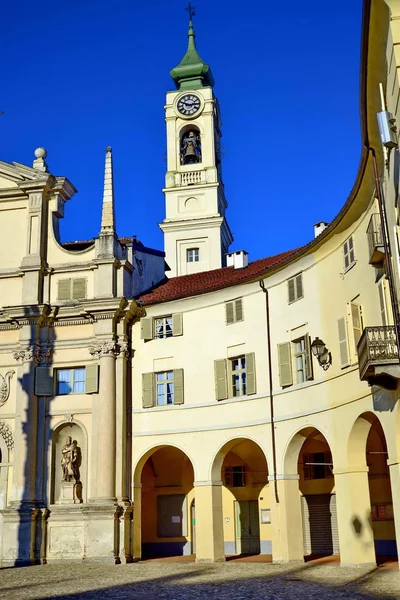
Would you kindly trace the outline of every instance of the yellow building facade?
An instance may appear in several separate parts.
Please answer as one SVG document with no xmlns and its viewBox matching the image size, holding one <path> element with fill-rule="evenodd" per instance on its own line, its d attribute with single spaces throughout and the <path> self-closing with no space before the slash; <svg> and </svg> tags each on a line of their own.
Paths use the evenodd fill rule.
<svg viewBox="0 0 400 600">
<path fill-rule="evenodd" d="M 339 215 L 329 224 L 317 224 L 314 239 L 305 247 L 249 263 L 245 251 L 228 253 L 232 239 L 222 178 L 220 149 L 221 121 L 210 68 L 197 53 L 192 22 L 189 28 L 188 52 L 171 74 L 178 88 L 166 96 L 167 141 L 166 216 L 161 225 L 165 239 L 165 254 L 145 246 L 133 238 L 118 238 L 115 225 L 111 147 L 106 152 L 101 228 L 96 240 L 62 244 L 57 226 L 75 189 L 66 178 L 51 175 L 43 148 L 36 151 L 33 166 L 0 163 L 0 290 L 0 554 L 3 565 L 85 558 L 127 562 L 154 556 L 195 555 L 197 561 L 222 561 L 229 555 L 267 554 L 276 562 L 303 561 L 304 557 L 338 554 L 342 565 L 374 565 L 382 556 L 396 557 L 400 538 L 399 294 L 398 193 L 399 66 L 400 0 L 365 0 L 363 23 L 360 104 L 363 150 L 355 184 Z"/>
</svg>

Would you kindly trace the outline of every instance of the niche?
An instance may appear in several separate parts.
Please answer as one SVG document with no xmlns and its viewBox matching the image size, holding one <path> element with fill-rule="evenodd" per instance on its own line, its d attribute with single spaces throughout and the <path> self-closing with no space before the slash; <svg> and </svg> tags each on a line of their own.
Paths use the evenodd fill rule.
<svg viewBox="0 0 400 600">
<path fill-rule="evenodd" d="M 192 126 L 185 127 L 180 136 L 180 159 L 181 165 L 187 165 L 201 163 L 202 161 L 201 136 L 198 127 Z"/>
<path fill-rule="evenodd" d="M 87 452 L 86 435 L 82 427 L 76 423 L 65 423 L 56 428 L 53 434 L 52 445 L 51 484 L 51 503 L 58 503 L 62 497 L 62 486 L 65 481 L 76 483 L 76 477 L 78 481 L 76 493 L 78 499 L 74 503 L 86 502 L 87 494 Z M 73 465 L 70 463 L 73 459 Z"/>
</svg>

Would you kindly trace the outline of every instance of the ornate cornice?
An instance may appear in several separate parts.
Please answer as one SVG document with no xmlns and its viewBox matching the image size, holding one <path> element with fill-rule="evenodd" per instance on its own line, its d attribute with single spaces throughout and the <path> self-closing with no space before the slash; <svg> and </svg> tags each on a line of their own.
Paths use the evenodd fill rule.
<svg viewBox="0 0 400 600">
<path fill-rule="evenodd" d="M 16 361 L 22 364 L 22 363 L 29 362 L 33 360 L 39 363 L 43 362 L 43 361 L 47 362 L 50 360 L 52 351 L 50 347 L 42 348 L 38 346 L 32 346 L 22 349 L 18 349 L 13 352 L 13 356 Z"/>
<path fill-rule="evenodd" d="M 7 425 L 4 421 L 0 421 L 0 434 L 3 438 L 5 442 L 8 449 L 12 450 L 14 446 L 14 440 L 12 432 L 8 424 Z"/>
<path fill-rule="evenodd" d="M 100 358 L 106 356 L 112 356 L 117 357 L 121 352 L 121 345 L 113 341 L 103 341 L 101 342 L 96 342 L 93 346 L 89 347 L 89 351 L 91 355 Z"/>
<path fill-rule="evenodd" d="M 13 370 L 11 370 L 7 372 L 5 376 L 0 375 L 0 407 L 2 407 L 8 399 L 10 391 L 10 381 L 13 376 L 16 372 Z"/>
</svg>

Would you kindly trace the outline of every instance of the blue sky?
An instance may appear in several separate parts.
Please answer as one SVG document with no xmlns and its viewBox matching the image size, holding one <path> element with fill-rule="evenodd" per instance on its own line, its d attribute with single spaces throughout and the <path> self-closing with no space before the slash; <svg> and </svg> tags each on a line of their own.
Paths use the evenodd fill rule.
<svg viewBox="0 0 400 600">
<path fill-rule="evenodd" d="M 110 144 L 113 149 L 117 227 L 119 236 L 136 235 L 144 244 L 163 249 L 163 238 L 157 224 L 164 218 L 165 136 L 164 109 L 166 91 L 174 88 L 168 72 L 181 60 L 187 45 L 187 0 L 155 0 L 148 2 L 121 0 L 43 0 L 39 3 L 26 0 L 2 5 L 2 68 L 0 104 L 0 160 L 31 164 L 35 147 L 46 146 L 51 173 L 67 177 L 79 191 L 67 204 L 61 228 L 63 241 L 90 239 L 99 234 L 105 149 Z M 226 194 L 229 205 L 227 218 L 235 239 L 232 250 L 246 249 L 252 260 L 304 244 L 313 237 L 313 224 L 320 220 L 331 221 L 346 200 L 355 179 L 360 156 L 359 76 L 362 0 L 336 0 L 334 4 L 315 0 L 276 2 L 261 0 L 240 4 L 226 0 L 192 0 L 197 8 L 195 23 L 197 46 L 201 57 L 211 65 L 222 112 L 224 158 L 223 167 Z"/>
</svg>

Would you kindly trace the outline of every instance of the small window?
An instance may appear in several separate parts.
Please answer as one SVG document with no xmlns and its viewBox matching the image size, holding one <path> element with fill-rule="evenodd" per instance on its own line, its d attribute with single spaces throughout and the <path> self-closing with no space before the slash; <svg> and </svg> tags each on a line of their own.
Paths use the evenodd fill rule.
<svg viewBox="0 0 400 600">
<path fill-rule="evenodd" d="M 225 479 L 225 486 L 230 487 L 246 487 L 246 473 L 244 464 L 238 466 L 231 466 L 225 467 L 224 471 Z"/>
<path fill-rule="evenodd" d="M 154 323 L 155 327 L 155 338 L 161 339 L 171 337 L 173 336 L 173 329 L 172 314 L 164 317 L 156 318 Z"/>
<path fill-rule="evenodd" d="M 156 405 L 161 406 L 170 404 L 174 404 L 174 371 L 166 371 L 168 372 L 156 373 Z"/>
<path fill-rule="evenodd" d="M 63 395 L 85 393 L 86 383 L 86 369 L 84 366 L 83 368 L 69 369 L 61 369 L 57 370 L 57 395 Z"/>
<path fill-rule="evenodd" d="M 244 355 L 239 357 L 231 360 L 232 376 L 232 396 L 234 397 L 243 396 L 247 394 L 247 386 L 246 359 Z"/>
<path fill-rule="evenodd" d="M 343 246 L 344 266 L 345 273 L 355 262 L 355 260 L 354 245 L 352 235 L 346 241 Z"/>
<path fill-rule="evenodd" d="M 297 384 L 303 383 L 306 379 L 306 353 L 305 340 L 306 339 L 302 338 L 294 342 L 294 355 L 295 359 L 296 379 Z"/>
<path fill-rule="evenodd" d="M 300 299 L 304 296 L 303 290 L 302 273 L 301 273 L 293 277 L 288 280 L 288 303 L 290 304 L 295 302 Z"/>
<path fill-rule="evenodd" d="M 226 324 L 230 324 L 238 322 L 243 320 L 243 303 L 241 298 L 232 301 L 226 302 L 225 306 L 226 314 Z"/>
<path fill-rule="evenodd" d="M 58 300 L 78 300 L 85 299 L 87 294 L 86 288 L 87 286 L 87 282 L 86 278 L 68 278 L 66 279 L 60 279 L 58 282 Z"/>
<path fill-rule="evenodd" d="M 303 454 L 303 472 L 305 480 L 316 479 L 321 479 L 333 477 L 332 466 L 333 468 L 331 452 L 327 451 L 325 452 L 307 453 Z"/>
<path fill-rule="evenodd" d="M 190 263 L 195 262 L 199 262 L 199 248 L 193 248 L 187 250 L 187 262 Z"/>
<path fill-rule="evenodd" d="M 313 379 L 313 371 L 311 347 L 310 336 L 307 334 L 302 337 L 292 342 L 287 342 L 278 344 L 278 353 L 279 375 L 280 384 L 283 388 L 294 384 L 292 383 L 300 384 Z"/>
</svg>

